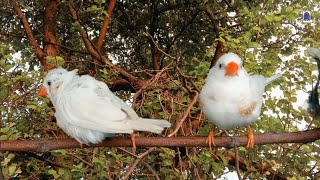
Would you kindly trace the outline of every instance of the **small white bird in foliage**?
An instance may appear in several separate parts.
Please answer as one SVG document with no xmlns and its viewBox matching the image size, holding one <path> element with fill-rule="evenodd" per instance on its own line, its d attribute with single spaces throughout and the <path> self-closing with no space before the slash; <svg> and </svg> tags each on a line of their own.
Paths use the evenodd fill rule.
<svg viewBox="0 0 320 180">
<path fill-rule="evenodd" d="M 68 71 L 62 68 L 58 68 L 50 71 L 46 76 L 38 95 L 41 96 L 48 96 L 50 99 L 56 111 L 54 115 L 58 125 L 65 133 L 74 138 L 81 144 L 100 143 L 107 137 L 111 137 L 116 133 L 123 133 L 130 134 L 134 131 L 146 131 L 160 134 L 163 130 L 165 128 L 171 125 L 168 121 L 164 120 L 148 119 L 139 117 L 136 112 L 121 99 L 112 93 L 106 84 L 88 75 L 78 76 L 75 71 Z M 134 138 L 133 141 L 133 147 L 135 148 Z"/>
<path fill-rule="evenodd" d="M 204 113 L 207 117 L 209 121 L 213 122 L 217 127 L 223 130 L 226 130 L 244 126 L 257 120 L 260 115 L 263 101 L 262 96 L 265 90 L 265 86 L 282 76 L 278 74 L 266 79 L 263 75 L 249 75 L 243 67 L 242 62 L 239 56 L 233 53 L 227 53 L 219 58 L 215 65 L 211 69 L 205 84 L 200 94 L 200 105 Z M 248 125 L 248 140 L 247 147 L 252 148 L 254 144 L 252 129 Z M 207 140 L 208 146 L 214 145 L 214 130 L 211 130 Z"/>
</svg>

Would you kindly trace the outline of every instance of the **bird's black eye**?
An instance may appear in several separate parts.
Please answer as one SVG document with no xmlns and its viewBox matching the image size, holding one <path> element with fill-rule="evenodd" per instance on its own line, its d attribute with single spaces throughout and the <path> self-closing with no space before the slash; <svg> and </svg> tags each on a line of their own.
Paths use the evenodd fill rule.
<svg viewBox="0 0 320 180">
<path fill-rule="evenodd" d="M 47 84 L 49 87 L 51 85 L 51 81 L 48 81 Z"/>
<path fill-rule="evenodd" d="M 221 69 L 222 68 L 222 64 L 219 64 L 219 68 Z"/>
</svg>

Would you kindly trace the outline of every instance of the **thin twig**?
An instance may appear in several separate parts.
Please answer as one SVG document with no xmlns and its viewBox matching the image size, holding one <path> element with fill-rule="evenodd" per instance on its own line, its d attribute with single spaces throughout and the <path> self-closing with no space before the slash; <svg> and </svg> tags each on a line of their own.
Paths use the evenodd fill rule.
<svg viewBox="0 0 320 180">
<path fill-rule="evenodd" d="M 72 156 L 77 159 L 81 161 L 90 167 L 93 167 L 93 164 L 87 161 L 76 155 L 72 153 L 65 153 L 68 155 Z"/>
<path fill-rule="evenodd" d="M 145 152 L 138 156 L 136 160 L 130 168 L 129 170 L 122 179 L 128 179 L 130 175 L 131 175 L 135 168 L 143 159 L 145 157 L 150 153 L 155 150 L 155 147 L 154 147 L 152 148 L 151 148 Z"/>
<path fill-rule="evenodd" d="M 144 161 L 141 162 L 146 166 L 146 167 L 152 174 L 157 180 L 161 180 L 160 179 L 158 175 L 152 168 L 149 164 Z"/>
<path fill-rule="evenodd" d="M 133 103 L 134 105 L 136 101 L 139 96 L 141 95 L 142 91 L 149 87 L 153 87 L 153 86 L 158 80 L 164 72 L 168 70 L 172 63 L 171 63 L 157 73 L 156 75 L 147 81 L 145 83 L 135 94 L 133 97 Z"/>
<path fill-rule="evenodd" d="M 176 59 L 176 58 L 165 52 L 165 51 L 158 47 L 157 43 L 155 42 L 153 38 L 149 33 L 145 32 L 144 34 L 147 36 L 149 36 L 153 43 L 159 51 L 165 55 L 166 56 L 172 59 Z"/>
<path fill-rule="evenodd" d="M 176 69 L 181 76 L 187 79 L 197 79 L 197 77 L 190 76 L 186 75 L 183 73 L 182 73 L 180 69 L 176 66 Z"/>
<path fill-rule="evenodd" d="M 235 157 L 235 164 L 237 175 L 239 179 L 239 180 L 243 179 L 241 177 L 239 165 L 239 158 L 237 146 L 234 147 Z"/>
<path fill-rule="evenodd" d="M 169 133 L 168 137 L 172 137 L 172 136 L 176 135 L 176 134 L 184 122 L 188 116 L 191 110 L 191 109 L 193 106 L 197 101 L 199 93 L 196 91 L 194 91 L 195 95 L 186 112 L 184 116 L 183 116 L 175 130 L 170 134 Z"/>
</svg>

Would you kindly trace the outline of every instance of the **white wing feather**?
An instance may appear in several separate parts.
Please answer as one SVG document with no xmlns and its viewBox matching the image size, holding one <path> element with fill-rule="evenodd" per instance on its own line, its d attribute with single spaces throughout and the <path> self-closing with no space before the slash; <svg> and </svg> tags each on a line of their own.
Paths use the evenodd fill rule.
<svg viewBox="0 0 320 180">
<path fill-rule="evenodd" d="M 57 112 L 61 113 L 61 117 L 64 117 L 64 121 L 72 125 L 87 129 L 108 133 L 131 133 L 133 132 L 132 128 L 128 122 L 128 117 L 126 113 L 121 109 L 121 105 L 118 103 L 114 103 L 112 99 L 115 95 L 108 89 L 106 89 L 100 85 L 99 81 L 97 81 L 89 76 L 82 76 L 75 81 L 71 83 L 60 96 L 58 102 L 59 106 Z M 104 95 L 97 93 L 100 91 L 105 91 Z"/>
</svg>

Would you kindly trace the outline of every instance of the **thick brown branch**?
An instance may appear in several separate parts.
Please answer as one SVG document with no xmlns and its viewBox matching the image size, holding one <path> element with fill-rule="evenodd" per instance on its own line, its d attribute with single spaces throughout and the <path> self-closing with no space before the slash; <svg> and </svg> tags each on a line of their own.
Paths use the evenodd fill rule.
<svg viewBox="0 0 320 180">
<path fill-rule="evenodd" d="M 0 141 L 0 151 L 29 151 L 46 152 L 50 150 L 61 149 L 80 148 L 81 146 L 76 140 L 69 138 L 68 139 L 44 140 L 27 140 L 5 141 Z M 274 133 L 258 134 L 254 136 L 255 145 L 275 144 L 290 143 L 308 143 L 313 142 L 320 139 L 320 128 L 314 129 L 300 132 L 286 133 L 280 133 L 276 134 Z M 208 137 L 141 137 L 136 139 L 136 146 L 139 147 L 207 147 L 206 138 Z M 247 146 L 247 136 L 234 136 L 232 137 L 216 137 L 215 141 L 216 147 L 222 147 Z M 115 137 L 104 141 L 104 142 L 98 144 L 94 144 L 89 146 L 83 145 L 83 147 L 131 147 L 132 143 L 131 139 L 126 137 Z"/>
<path fill-rule="evenodd" d="M 101 52 L 101 50 L 103 43 L 104 39 L 106 36 L 107 32 L 111 19 L 112 15 L 116 2 L 116 0 L 110 0 L 109 6 L 107 12 L 107 14 L 105 18 L 101 29 L 100 32 L 97 43 L 96 45 L 99 52 Z"/>
<path fill-rule="evenodd" d="M 38 59 L 39 59 L 41 64 L 46 68 L 47 66 L 46 60 L 44 59 L 45 55 L 44 51 L 40 48 L 40 46 L 34 36 L 32 32 L 32 30 L 28 22 L 28 21 L 22 12 L 20 7 L 18 3 L 16 1 L 12 1 L 13 8 L 15 12 L 18 16 L 21 21 L 26 33 L 26 35 L 31 45 L 35 50 L 36 55 Z"/>
<path fill-rule="evenodd" d="M 52 1 L 48 1 L 46 6 L 44 18 L 44 41 L 47 42 L 51 42 L 47 44 L 46 44 L 44 48 L 44 52 L 49 56 L 56 56 L 58 55 L 58 51 L 54 44 L 57 44 L 56 33 L 56 21 L 55 17 L 58 9 L 58 2 L 54 0 L 50 0 Z"/>
<path fill-rule="evenodd" d="M 222 55 L 223 55 L 224 51 L 224 46 L 223 42 L 219 41 L 218 41 L 215 52 L 214 56 L 211 62 L 210 68 L 215 65 L 215 64 Z"/>
</svg>

